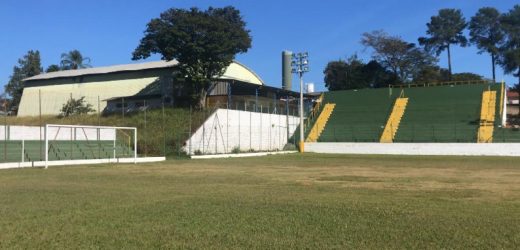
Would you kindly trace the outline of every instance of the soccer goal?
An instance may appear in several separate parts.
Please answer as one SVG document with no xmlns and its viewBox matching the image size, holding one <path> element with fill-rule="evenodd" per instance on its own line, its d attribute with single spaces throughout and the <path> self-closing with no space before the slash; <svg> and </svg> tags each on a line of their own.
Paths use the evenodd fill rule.
<svg viewBox="0 0 520 250">
<path fill-rule="evenodd" d="M 137 159 L 137 129 L 134 127 L 120 127 L 100 126 L 78 125 L 67 125 L 47 124 L 44 131 L 45 157 L 45 168 L 48 168 L 49 161 L 72 160 L 112 159 L 127 158 L 133 158 L 135 163 Z"/>
</svg>

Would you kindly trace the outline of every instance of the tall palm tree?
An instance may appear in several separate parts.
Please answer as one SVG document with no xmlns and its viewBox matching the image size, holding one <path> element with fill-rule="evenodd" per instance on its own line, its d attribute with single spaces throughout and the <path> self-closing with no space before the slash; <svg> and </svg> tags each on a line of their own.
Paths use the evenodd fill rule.
<svg viewBox="0 0 520 250">
<path fill-rule="evenodd" d="M 90 62 L 91 61 L 89 57 L 83 57 L 83 55 L 77 50 L 72 50 L 67 53 L 63 53 L 61 56 L 61 68 L 64 70 L 71 70 L 91 67 Z"/>
</svg>

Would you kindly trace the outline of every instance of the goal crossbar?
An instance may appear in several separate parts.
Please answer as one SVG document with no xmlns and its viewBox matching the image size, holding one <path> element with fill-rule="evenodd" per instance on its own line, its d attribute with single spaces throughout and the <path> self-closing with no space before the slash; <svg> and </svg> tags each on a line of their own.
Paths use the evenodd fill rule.
<svg viewBox="0 0 520 250">
<path fill-rule="evenodd" d="M 46 124 L 44 129 L 45 151 L 45 167 L 47 170 L 49 163 L 48 165 L 49 159 L 49 140 L 53 140 L 49 132 L 49 128 L 58 128 L 58 134 L 59 132 L 59 128 L 66 128 L 75 129 L 95 129 L 98 131 L 102 129 L 114 129 L 114 140 L 113 138 L 114 143 L 113 148 L 114 146 L 114 159 L 116 155 L 116 144 L 117 130 L 133 130 L 133 153 L 134 165 L 137 161 L 137 127 L 128 127 L 106 126 L 80 125 L 70 125 L 50 124 Z M 85 135 L 87 142 L 88 140 L 86 133 Z M 71 140 L 73 140 L 72 135 L 71 136 Z M 58 136 L 56 135 L 54 139 Z M 83 130 L 83 134 L 85 131 Z"/>
</svg>

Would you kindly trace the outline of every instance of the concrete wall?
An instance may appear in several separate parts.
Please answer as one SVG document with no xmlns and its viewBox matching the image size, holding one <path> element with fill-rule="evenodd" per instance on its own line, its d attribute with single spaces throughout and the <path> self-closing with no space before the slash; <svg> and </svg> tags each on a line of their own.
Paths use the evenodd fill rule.
<svg viewBox="0 0 520 250">
<path fill-rule="evenodd" d="M 437 143 L 305 143 L 305 152 L 326 153 L 349 154 L 368 154 L 403 155 L 455 155 L 478 156 L 520 156 L 520 143 Z"/>
<path fill-rule="evenodd" d="M 291 116 L 222 109 L 218 109 L 215 113 L 210 116 L 200 128 L 194 133 L 190 139 L 186 141 L 185 151 L 189 154 L 194 154 L 198 151 L 204 154 L 229 153 L 235 148 L 239 148 L 242 151 L 273 151 L 282 150 L 288 141 L 287 132 L 289 129 L 289 138 L 294 134 L 299 122 L 299 118 L 295 116 Z"/>
<path fill-rule="evenodd" d="M 108 140 L 113 141 L 116 137 L 116 133 L 115 129 L 104 128 L 99 130 L 94 128 L 66 128 L 50 127 L 48 132 L 49 140 L 71 140 L 71 138 L 81 141 L 90 140 L 98 140 L 98 131 L 99 133 L 99 140 Z M 0 128 L 0 141 L 9 140 L 45 140 L 45 127 L 31 126 L 2 126 Z"/>
</svg>

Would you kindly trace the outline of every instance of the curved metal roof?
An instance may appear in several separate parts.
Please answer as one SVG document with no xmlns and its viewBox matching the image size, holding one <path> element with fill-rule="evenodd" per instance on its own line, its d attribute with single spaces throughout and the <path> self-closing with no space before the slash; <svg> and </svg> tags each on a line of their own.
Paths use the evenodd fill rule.
<svg viewBox="0 0 520 250">
<path fill-rule="evenodd" d="M 64 78 L 81 76 L 90 75 L 107 74 L 119 72 L 138 71 L 143 70 L 154 69 L 169 68 L 178 65 L 178 61 L 174 60 L 170 61 L 162 61 L 158 61 L 139 63 L 131 64 L 115 65 L 103 67 L 86 68 L 74 70 L 67 70 L 45 73 L 24 79 L 24 81 L 30 81 L 45 80 L 57 78 Z M 253 84 L 264 85 L 263 80 L 251 69 L 241 63 L 235 61 L 230 65 L 229 65 L 221 79 L 230 79 L 253 83 Z"/>
</svg>

